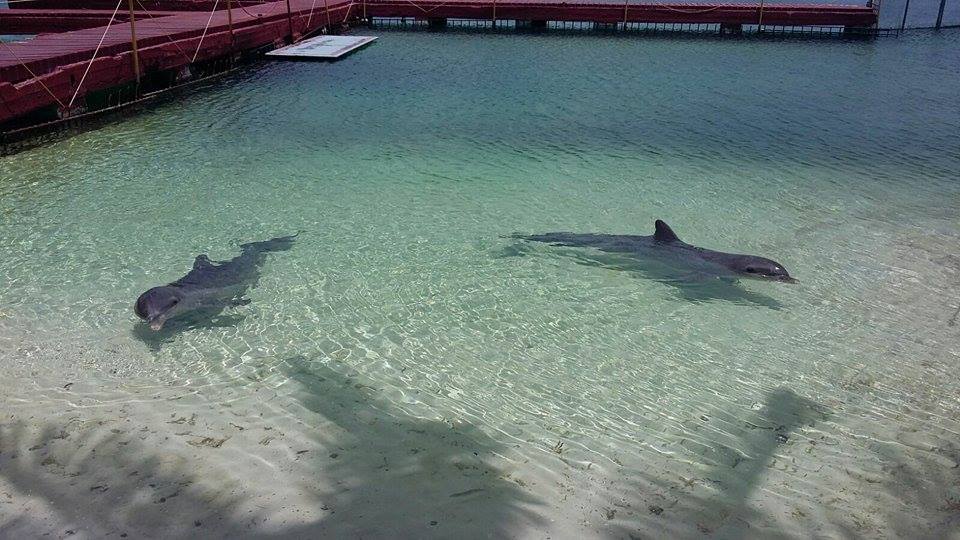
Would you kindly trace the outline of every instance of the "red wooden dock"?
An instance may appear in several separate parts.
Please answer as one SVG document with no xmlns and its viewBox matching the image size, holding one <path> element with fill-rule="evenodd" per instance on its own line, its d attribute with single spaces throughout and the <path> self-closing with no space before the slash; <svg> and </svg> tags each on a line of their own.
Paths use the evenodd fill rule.
<svg viewBox="0 0 960 540">
<path fill-rule="evenodd" d="M 603 24 L 632 23 L 720 24 L 747 25 L 761 23 L 773 26 L 829 26 L 870 27 L 877 22 L 877 13 L 871 7 L 850 5 L 782 4 L 732 4 L 701 2 L 694 3 L 610 2 L 545 2 L 541 0 L 418 0 L 414 3 L 406 0 L 368 0 L 365 6 L 369 17 L 409 17 L 435 19 L 456 19 L 593 22 Z"/>
<path fill-rule="evenodd" d="M 174 85 L 204 63 L 278 45 L 321 30 L 333 31 L 345 24 L 365 18 L 412 18 L 442 25 L 447 19 L 512 20 L 533 26 L 545 26 L 547 21 L 594 23 L 604 25 L 636 23 L 720 24 L 729 30 L 760 23 L 771 26 L 820 26 L 864 28 L 875 26 L 878 12 L 872 7 L 851 5 L 680 3 L 623 2 L 515 0 L 288 0 L 259 3 L 255 0 L 235 0 L 229 14 L 224 0 L 134 0 L 140 78 L 164 76 Z M 128 10 L 119 8 L 116 0 L 39 0 L 14 4 L 16 9 L 0 10 L 0 34 L 39 33 L 33 40 L 0 45 L 0 131 L 30 122 L 31 115 L 46 121 L 84 113 L 90 107 L 87 98 L 90 94 L 130 85 L 136 80 Z"/>
<path fill-rule="evenodd" d="M 107 28 L 105 24 L 66 32 L 39 35 L 30 41 L 3 44 L 0 48 L 0 125 L 40 109 L 56 105 L 62 116 L 85 111 L 83 99 L 88 93 L 134 82 L 135 77 L 131 41 L 131 29 L 126 14 Z M 295 37 L 340 24 L 350 16 L 352 3 L 348 0 L 289 0 L 290 14 L 285 0 L 232 9 L 229 14 L 225 11 L 135 12 L 139 62 L 141 77 L 161 72 L 174 73 L 193 64 L 238 53 L 284 44 L 292 32 Z M 104 16 L 103 10 L 94 10 L 80 18 L 86 20 L 105 16 L 108 23 L 112 10 Z M 29 17 L 32 10 L 10 9 L 8 17 Z"/>
</svg>

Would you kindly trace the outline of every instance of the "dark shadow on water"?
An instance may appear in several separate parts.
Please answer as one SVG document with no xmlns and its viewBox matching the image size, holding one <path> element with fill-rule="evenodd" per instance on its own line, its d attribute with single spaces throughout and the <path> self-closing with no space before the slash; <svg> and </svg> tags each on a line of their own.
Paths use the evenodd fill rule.
<svg viewBox="0 0 960 540">
<path fill-rule="evenodd" d="M 767 295 L 749 290 L 743 287 L 738 280 L 697 273 L 695 270 L 683 270 L 655 261 L 642 260 L 623 255 L 610 254 L 579 249 L 561 248 L 551 248 L 551 254 L 568 258 L 579 264 L 587 267 L 626 272 L 639 278 L 654 281 L 671 287 L 679 298 L 693 303 L 728 302 L 740 305 L 763 307 L 779 311 L 785 307 L 780 301 Z M 501 258 L 523 256 L 543 252 L 534 247 L 518 243 L 503 247 L 496 256 Z"/>
<path fill-rule="evenodd" d="M 203 480 L 186 459 L 160 453 L 141 442 L 139 429 L 119 429 L 98 425 L 104 423 L 71 421 L 65 418 L 63 425 L 50 424 L 34 428 L 22 422 L 0 424 L 0 478 L 19 492 L 30 496 L 30 500 L 3 500 L 2 512 L 15 517 L 0 522 L 0 538 L 64 538 L 78 534 L 78 538 L 130 537 L 196 538 L 210 530 L 201 527 L 215 526 L 221 531 L 218 537 L 233 537 L 243 532 L 243 525 L 223 518 L 236 512 L 241 501 L 227 489 L 213 490 L 203 487 Z M 54 525 L 43 519 L 46 513 L 54 515 Z M 69 524 L 65 529 L 53 528 L 62 523 Z"/>
<path fill-rule="evenodd" d="M 876 460 L 880 465 L 880 487 L 870 484 L 869 488 L 882 490 L 885 501 L 881 504 L 872 524 L 855 523 L 851 526 L 849 516 L 834 512 L 832 516 L 834 525 L 845 531 L 848 537 L 864 537 L 879 529 L 892 531 L 892 537 L 930 540 L 955 537 L 960 531 L 960 443 L 945 438 L 928 448 L 923 449 L 900 444 L 877 443 L 874 448 L 877 452 Z"/>
<path fill-rule="evenodd" d="M 302 530 L 287 531 L 297 537 L 324 538 L 447 538 L 467 526 L 488 538 L 506 538 L 535 531 L 541 522 L 533 510 L 539 503 L 530 493 L 509 477 L 509 472 L 497 465 L 507 463 L 508 449 L 469 423 L 412 417 L 392 405 L 358 373 L 347 375 L 301 356 L 287 360 L 285 374 L 300 387 L 295 396 L 301 405 L 349 434 L 337 443 L 336 453 L 319 457 L 315 472 L 324 484 L 337 487 L 321 496 L 328 512 L 319 522 Z"/>
<path fill-rule="evenodd" d="M 786 388 L 779 388 L 767 396 L 761 409 L 744 421 L 745 432 L 741 435 L 742 447 L 746 449 L 747 455 L 731 452 L 730 459 L 717 461 L 707 479 L 716 485 L 723 494 L 722 501 L 716 501 L 726 508 L 719 514 L 722 520 L 714 529 L 722 535 L 749 535 L 749 527 L 743 528 L 755 511 L 748 504 L 749 499 L 763 481 L 763 477 L 772 459 L 776 457 L 781 445 L 787 444 L 796 431 L 805 426 L 812 427 L 828 418 L 826 409 Z"/>
<path fill-rule="evenodd" d="M 812 427 L 830 417 L 828 411 L 817 403 L 802 397 L 787 388 L 778 388 L 766 397 L 762 407 L 743 418 L 730 415 L 725 419 L 738 429 L 733 433 L 737 437 L 736 448 L 716 441 L 705 449 L 699 445 L 695 445 L 699 460 L 708 465 L 700 478 L 685 478 L 680 475 L 640 473 L 635 479 L 636 491 L 643 497 L 631 504 L 638 512 L 635 524 L 626 524 L 617 529 L 613 537 L 629 537 L 637 530 L 658 530 L 667 537 L 676 538 L 699 537 L 705 535 L 720 538 L 789 538 L 779 530 L 757 529 L 756 524 L 761 521 L 759 512 L 750 505 L 751 498 L 763 483 L 768 468 L 777 457 L 782 446 L 789 444 L 797 431 L 804 427 Z"/>
<path fill-rule="evenodd" d="M 147 323 L 138 321 L 131 331 L 132 335 L 153 351 L 158 352 L 163 346 L 174 342 L 178 334 L 195 330 L 204 330 L 233 327 L 237 325 L 244 319 L 244 315 L 224 314 L 225 309 L 216 308 L 212 309 L 198 310 L 170 320 L 158 331 L 152 331 Z"/>
<path fill-rule="evenodd" d="M 294 389 L 290 401 L 298 417 L 315 423 L 302 431 L 320 441 L 324 451 L 305 453 L 299 510 L 307 515 L 307 524 L 270 523 L 271 515 L 259 512 L 256 498 L 244 492 L 271 492 L 271 486 L 245 487 L 246 472 L 209 456 L 208 452 L 244 452 L 244 448 L 193 437 L 195 451 L 155 448 L 150 441 L 168 440 L 166 431 L 116 419 L 81 419 L 80 415 L 63 415 L 63 420 L 34 426 L 27 419 L 0 423 L 0 482 L 13 488 L 21 496 L 0 499 L 0 511 L 10 518 L 0 520 L 0 538 L 66 537 L 195 538 L 449 538 L 458 531 L 476 531 L 471 537 L 506 538 L 537 533 L 542 522 L 534 512 L 539 503 L 521 484 L 510 478 L 510 450 L 470 424 L 410 417 L 394 407 L 359 374 L 345 375 L 321 365 L 296 357 L 281 365 Z M 172 431 L 196 429 L 185 424 L 174 427 Z"/>
</svg>

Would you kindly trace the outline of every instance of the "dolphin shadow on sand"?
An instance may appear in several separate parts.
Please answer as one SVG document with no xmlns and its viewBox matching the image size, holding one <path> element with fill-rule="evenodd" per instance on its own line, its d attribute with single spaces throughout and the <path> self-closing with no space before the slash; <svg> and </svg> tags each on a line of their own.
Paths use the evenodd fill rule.
<svg viewBox="0 0 960 540">
<path fill-rule="evenodd" d="M 233 326 L 243 319 L 241 315 L 221 316 L 227 308 L 235 308 L 249 304 L 250 300 L 244 297 L 248 289 L 256 286 L 260 276 L 260 270 L 266 259 L 268 253 L 289 250 L 299 234 L 275 238 L 265 241 L 241 244 L 241 254 L 227 261 L 213 262 L 204 254 L 197 256 L 190 271 L 183 277 L 169 284 L 152 288 L 140 295 L 134 307 L 135 314 L 148 324 L 137 326 L 134 331 L 135 336 L 155 347 L 182 331 L 198 328 L 212 328 Z"/>
<path fill-rule="evenodd" d="M 146 345 L 154 352 L 158 352 L 164 344 L 172 343 L 179 334 L 193 330 L 198 330 L 234 327 L 244 320 L 244 315 L 232 313 L 225 313 L 226 308 L 203 308 L 195 310 L 169 321 L 158 331 L 154 331 L 146 324 L 136 324 L 131 332 L 134 337 Z"/>
<path fill-rule="evenodd" d="M 778 310 L 783 308 L 783 304 L 770 296 L 745 289 L 739 283 L 739 278 L 744 278 L 791 283 L 797 282 L 779 263 L 761 257 L 720 252 L 697 247 L 683 242 L 663 221 L 656 220 L 656 234 L 649 236 L 569 233 L 563 232 L 538 235 L 512 234 L 508 238 L 548 244 L 556 248 L 564 248 L 557 252 L 584 266 L 629 272 L 641 278 L 655 281 L 673 287 L 683 299 L 696 303 L 718 301 L 726 301 L 744 305 L 756 305 Z M 504 248 L 500 256 L 524 256 L 534 250 L 522 244 Z M 593 248 L 588 251 L 580 248 Z"/>
</svg>

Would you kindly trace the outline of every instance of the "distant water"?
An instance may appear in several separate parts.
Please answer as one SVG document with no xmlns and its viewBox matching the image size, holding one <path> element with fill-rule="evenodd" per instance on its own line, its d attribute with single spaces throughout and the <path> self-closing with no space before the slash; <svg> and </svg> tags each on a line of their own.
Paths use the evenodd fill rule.
<svg viewBox="0 0 960 540">
<path fill-rule="evenodd" d="M 544 521 L 517 513 L 498 522 L 504 533 L 939 536 L 953 522 L 960 459 L 960 32 L 915 32 L 896 40 L 639 38 L 622 36 L 376 32 L 380 41 L 339 63 L 261 63 L 210 88 L 111 126 L 0 160 L 0 368 L 5 420 L 125 433 L 209 479 L 235 477 L 240 484 L 220 489 L 239 499 L 256 490 L 258 508 L 311 509 L 297 519 L 348 519 L 282 494 L 340 475 L 323 505 L 351 497 L 431 507 L 434 485 L 445 504 L 521 506 Z M 654 219 L 667 220 L 684 241 L 721 250 L 755 253 L 781 261 L 801 284 L 662 284 L 584 250 L 526 245 L 502 237 L 513 232 L 577 231 L 651 234 Z M 201 252 L 216 260 L 237 255 L 239 243 L 303 231 L 293 250 L 268 257 L 251 304 L 225 313 L 214 322 L 156 335 L 144 330 L 131 305 L 144 289 L 180 278 Z M 476 474 L 481 486 L 440 482 L 410 492 L 412 455 L 423 459 L 423 479 L 433 474 Z M 436 425 L 466 435 L 453 454 L 434 454 Z M 519 472 L 489 474 L 461 459 L 505 457 Z M 367 447 L 386 453 L 360 468 L 341 449 Z M 340 527 L 366 527 L 377 511 L 359 512 Z M 83 503 L 105 479 L 74 483 Z M 257 522 L 280 533 L 293 522 Z M 243 482 L 244 473 L 270 472 L 257 482 Z M 185 495 L 169 503 L 203 506 Z"/>
</svg>

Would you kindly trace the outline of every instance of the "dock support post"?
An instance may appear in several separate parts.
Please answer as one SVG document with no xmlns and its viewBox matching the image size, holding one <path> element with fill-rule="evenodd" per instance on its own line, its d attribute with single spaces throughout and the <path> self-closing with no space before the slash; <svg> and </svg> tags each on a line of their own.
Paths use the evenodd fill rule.
<svg viewBox="0 0 960 540">
<path fill-rule="evenodd" d="M 728 23 L 720 23 L 720 35 L 726 35 L 728 34 L 733 35 L 738 35 L 742 33 L 742 24 Z"/>
<path fill-rule="evenodd" d="M 232 9 L 231 0 L 226 0 L 228 20 L 228 27 L 230 36 L 231 46 L 231 52 L 234 46 L 234 35 L 233 26 L 232 13 L 231 9 Z"/>
<path fill-rule="evenodd" d="M 291 9 L 290 4 L 290 0 L 286 0 L 287 17 L 288 21 L 289 39 L 289 43 L 292 44 L 294 43 L 294 31 L 292 21 Z"/>
<path fill-rule="evenodd" d="M 443 29 L 447 27 L 447 18 L 428 18 L 428 28 L 436 30 L 439 29 Z"/>
<path fill-rule="evenodd" d="M 909 7 L 910 3 L 910 0 L 906 0 L 902 19 L 898 34 L 904 31 L 906 21 Z"/>
<path fill-rule="evenodd" d="M 763 13 L 764 1 L 760 0 L 759 7 L 759 11 L 757 27 L 757 32 L 762 34 L 763 30 L 762 22 L 763 20 Z"/>
<path fill-rule="evenodd" d="M 545 20 L 534 20 L 530 21 L 530 27 L 533 29 L 546 29 L 547 27 L 547 21 Z"/>
<path fill-rule="evenodd" d="M 136 83 L 135 92 L 135 96 L 139 98 L 140 86 L 140 69 L 138 49 L 135 27 L 134 0 L 128 0 L 128 4 L 131 33 L 131 42 L 133 65 Z"/>
<path fill-rule="evenodd" d="M 935 27 L 937 30 L 941 29 L 946 0 L 941 0 L 939 7 L 939 9 Z"/>
</svg>

